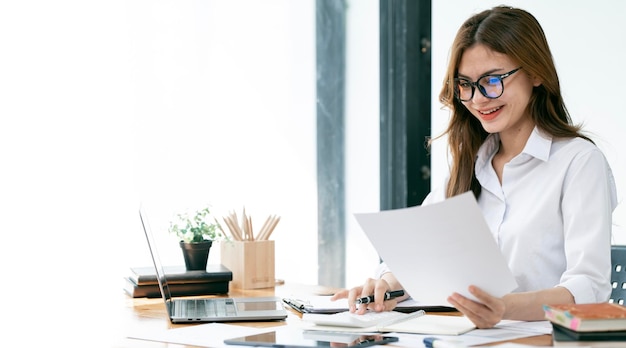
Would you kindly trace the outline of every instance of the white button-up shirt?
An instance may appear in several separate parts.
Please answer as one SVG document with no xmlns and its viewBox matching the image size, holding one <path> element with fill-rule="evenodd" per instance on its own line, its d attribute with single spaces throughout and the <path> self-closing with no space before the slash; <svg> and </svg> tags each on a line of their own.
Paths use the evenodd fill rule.
<svg viewBox="0 0 626 348">
<path fill-rule="evenodd" d="M 565 139 L 554 139 L 535 128 L 521 153 L 504 166 L 501 185 L 491 162 L 499 147 L 499 134 L 490 134 L 479 150 L 475 170 L 476 176 L 482 187 L 478 203 L 497 243 L 518 283 L 517 292 L 541 290 L 557 286 L 565 287 L 571 292 L 577 303 L 600 302 L 608 300 L 610 294 L 612 213 L 617 204 L 615 181 L 610 168 L 603 154 L 594 144 L 581 138 Z M 445 185 L 430 193 L 422 204 L 427 204 L 443 200 L 445 196 Z M 383 264 L 379 271 L 379 276 L 389 270 Z"/>
</svg>

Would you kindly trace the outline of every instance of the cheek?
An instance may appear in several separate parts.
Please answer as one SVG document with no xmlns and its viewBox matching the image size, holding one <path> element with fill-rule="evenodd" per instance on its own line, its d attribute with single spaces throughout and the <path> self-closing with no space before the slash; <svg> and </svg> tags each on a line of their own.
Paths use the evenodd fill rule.
<svg viewBox="0 0 626 348">
<path fill-rule="evenodd" d="M 516 94 L 516 99 L 515 103 L 517 104 L 519 108 L 525 111 L 528 108 L 532 94 L 532 89 L 528 90 L 521 91 L 517 96 Z"/>
<path fill-rule="evenodd" d="M 470 116 L 471 117 L 475 118 L 479 120 L 480 120 L 480 117 L 477 111 L 473 109 L 467 105 L 464 104 L 465 109 L 469 112 Z"/>
<path fill-rule="evenodd" d="M 515 95 L 519 96 L 521 100 L 526 100 L 526 101 L 530 100 L 530 98 L 532 94 L 535 87 L 536 87 L 530 79 L 526 79 L 524 82 L 519 84 L 515 90 Z"/>
</svg>

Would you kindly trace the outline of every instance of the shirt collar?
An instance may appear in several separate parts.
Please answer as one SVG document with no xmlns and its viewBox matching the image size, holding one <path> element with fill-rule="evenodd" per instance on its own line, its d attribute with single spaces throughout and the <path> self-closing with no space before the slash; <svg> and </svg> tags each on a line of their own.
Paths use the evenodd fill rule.
<svg viewBox="0 0 626 348">
<path fill-rule="evenodd" d="M 549 158 L 552 142 L 552 136 L 543 132 L 536 127 L 535 126 L 521 154 L 526 154 L 541 160 L 546 162 Z M 488 136 L 478 150 L 476 163 L 477 167 L 484 167 L 485 163 L 490 161 L 499 148 L 500 138 L 498 133 L 493 133 Z"/>
<path fill-rule="evenodd" d="M 543 161 L 548 161 L 550 154 L 551 147 L 552 143 L 552 136 L 542 131 L 535 127 L 528 140 L 522 152 L 523 153 L 527 154 Z"/>
</svg>

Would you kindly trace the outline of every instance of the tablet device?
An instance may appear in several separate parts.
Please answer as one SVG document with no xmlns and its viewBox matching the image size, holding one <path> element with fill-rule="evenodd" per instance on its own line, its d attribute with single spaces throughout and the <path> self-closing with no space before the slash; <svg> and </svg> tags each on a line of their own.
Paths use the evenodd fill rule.
<svg viewBox="0 0 626 348">
<path fill-rule="evenodd" d="M 382 334 L 365 334 L 345 333 L 318 331 L 286 330 L 280 330 L 229 339 L 224 340 L 224 343 L 231 345 L 239 345 L 265 347 L 301 347 L 305 348 L 312 347 L 365 347 L 385 344 L 398 341 L 398 337 L 381 335 Z"/>
</svg>

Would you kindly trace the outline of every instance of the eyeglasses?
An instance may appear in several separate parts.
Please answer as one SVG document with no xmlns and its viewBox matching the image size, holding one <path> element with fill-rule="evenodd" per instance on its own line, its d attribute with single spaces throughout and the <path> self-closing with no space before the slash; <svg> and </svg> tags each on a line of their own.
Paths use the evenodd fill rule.
<svg viewBox="0 0 626 348">
<path fill-rule="evenodd" d="M 465 78 L 454 78 L 455 94 L 459 100 L 464 102 L 473 99 L 476 86 L 482 95 L 490 99 L 495 99 L 500 97 L 503 93 L 504 89 L 503 80 L 521 69 L 523 67 L 519 67 L 507 73 L 499 75 L 489 74 L 481 76 L 475 83 Z"/>
</svg>

